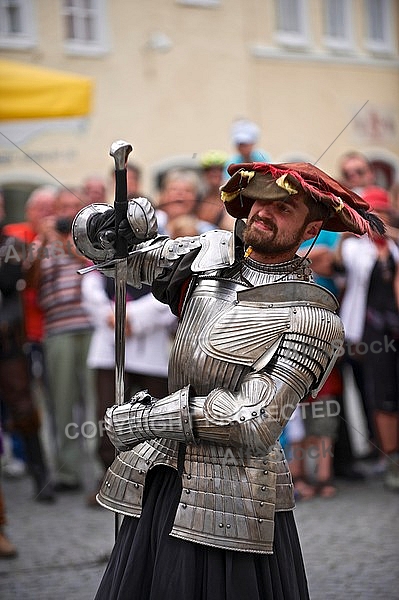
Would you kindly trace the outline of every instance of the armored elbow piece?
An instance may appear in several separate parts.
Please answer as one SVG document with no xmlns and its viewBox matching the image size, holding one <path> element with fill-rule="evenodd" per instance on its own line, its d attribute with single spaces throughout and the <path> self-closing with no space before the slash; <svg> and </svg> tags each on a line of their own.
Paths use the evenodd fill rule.
<svg viewBox="0 0 399 600">
<path fill-rule="evenodd" d="M 158 227 L 154 208 L 148 199 L 143 197 L 139 197 L 128 201 L 127 218 L 128 222 L 138 243 L 153 239 L 158 234 Z"/>
<path fill-rule="evenodd" d="M 96 262 L 102 262 L 113 259 L 115 255 L 115 213 L 113 208 L 106 204 L 92 204 L 83 208 L 76 216 L 72 225 L 72 231 L 74 242 L 79 251 L 88 258 Z M 148 199 L 140 197 L 129 201 L 127 211 L 126 220 L 122 221 L 118 234 L 126 238 L 130 248 L 142 242 L 152 239 L 157 235 L 157 223 L 154 209 Z"/>
<path fill-rule="evenodd" d="M 191 405 L 195 434 L 199 439 L 225 445 L 246 448 L 252 456 L 266 455 L 282 431 L 282 426 L 276 416 L 273 405 L 279 392 L 275 382 L 266 374 L 250 373 L 244 379 L 238 391 L 234 392 L 221 388 L 215 389 L 204 398 L 197 397 L 192 399 Z"/>
</svg>

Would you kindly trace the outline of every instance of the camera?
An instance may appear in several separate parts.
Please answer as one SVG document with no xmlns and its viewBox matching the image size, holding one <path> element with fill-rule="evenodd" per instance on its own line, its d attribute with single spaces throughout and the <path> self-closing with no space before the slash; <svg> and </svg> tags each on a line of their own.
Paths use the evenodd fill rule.
<svg viewBox="0 0 399 600">
<path fill-rule="evenodd" d="M 62 234 L 66 235 L 70 233 L 72 225 L 73 219 L 65 217 L 61 217 L 56 220 L 55 227 L 56 231 Z"/>
</svg>

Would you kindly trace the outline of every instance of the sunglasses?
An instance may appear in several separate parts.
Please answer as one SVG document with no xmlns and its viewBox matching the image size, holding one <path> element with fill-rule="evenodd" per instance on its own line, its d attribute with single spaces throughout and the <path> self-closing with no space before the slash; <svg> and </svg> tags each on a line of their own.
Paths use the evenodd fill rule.
<svg viewBox="0 0 399 600">
<path fill-rule="evenodd" d="M 363 168 L 356 168 L 358 169 L 348 170 L 343 170 L 343 176 L 348 179 L 354 176 L 355 175 L 359 176 L 363 176 L 366 174 L 367 170 Z"/>
</svg>

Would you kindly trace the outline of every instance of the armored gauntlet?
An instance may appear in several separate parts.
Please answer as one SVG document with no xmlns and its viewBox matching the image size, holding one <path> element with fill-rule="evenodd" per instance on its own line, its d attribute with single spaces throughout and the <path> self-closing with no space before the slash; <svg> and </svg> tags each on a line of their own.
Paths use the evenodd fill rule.
<svg viewBox="0 0 399 600">
<path fill-rule="evenodd" d="M 75 244 L 82 254 L 95 261 L 111 260 L 115 254 L 115 209 L 105 204 L 92 204 L 83 208 L 76 216 L 72 225 L 72 231 Z M 129 250 L 142 242 L 154 238 L 157 234 L 157 224 L 154 209 L 148 199 L 139 197 L 129 201 L 126 218 L 121 223 L 117 233 L 127 240 Z"/>
<path fill-rule="evenodd" d="M 146 390 L 139 392 L 127 403 L 120 406 L 116 405 L 106 410 L 105 421 L 105 428 L 112 443 L 119 450 L 124 451 L 143 441 L 156 438 L 166 438 L 188 443 L 195 441 L 189 407 L 189 386 L 161 399 L 154 399 Z"/>
</svg>

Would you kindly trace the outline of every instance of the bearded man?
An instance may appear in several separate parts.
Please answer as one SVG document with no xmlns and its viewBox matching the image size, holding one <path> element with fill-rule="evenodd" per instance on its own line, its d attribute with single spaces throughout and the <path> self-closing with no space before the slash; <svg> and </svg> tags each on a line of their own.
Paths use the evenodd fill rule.
<svg viewBox="0 0 399 600">
<path fill-rule="evenodd" d="M 134 206 L 129 205 L 127 222 L 122 228 L 132 248 L 128 260 L 129 284 L 151 283 L 154 295 L 171 307 L 180 320 L 169 362 L 169 396 L 155 400 L 145 391 L 136 394 L 129 403 L 107 409 L 106 429 L 119 453 L 105 477 L 97 499 L 102 506 L 126 515 L 95 599 L 189 600 L 293 600 L 309 598 L 305 571 L 293 513 L 294 503 L 292 480 L 279 438 L 297 403 L 310 394 L 316 395 L 333 365 L 344 336 L 334 295 L 313 283 L 308 260 L 295 255 L 301 242 L 316 236 L 321 228 L 364 234 L 381 228 L 381 223 L 367 212 L 368 204 L 312 165 L 249 163 L 229 166 L 230 178 L 220 190 L 228 213 L 238 219 L 234 233 L 218 230 L 191 238 L 172 239 L 156 235 L 151 206 L 140 198 L 140 205 L 147 215 L 146 241 L 140 243 L 139 224 L 134 218 Z M 74 219 L 74 239 L 80 250 L 97 261 L 112 259 L 112 252 L 100 249 L 114 218 L 113 209 L 101 212 L 88 206 Z M 102 270 L 112 277 L 112 266 Z"/>
</svg>

